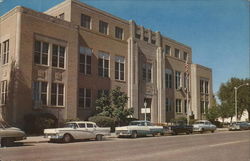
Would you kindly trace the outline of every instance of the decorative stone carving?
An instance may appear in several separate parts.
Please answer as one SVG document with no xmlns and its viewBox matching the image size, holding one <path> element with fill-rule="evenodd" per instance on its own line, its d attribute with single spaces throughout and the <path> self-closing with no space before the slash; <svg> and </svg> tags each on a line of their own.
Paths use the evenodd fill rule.
<svg viewBox="0 0 250 161">
<path fill-rule="evenodd" d="M 46 75 L 46 72 L 43 70 L 38 70 L 37 73 L 37 77 L 40 78 L 45 79 Z"/>
<path fill-rule="evenodd" d="M 62 73 L 56 72 L 55 73 L 54 78 L 56 79 L 54 80 L 62 81 Z"/>
</svg>

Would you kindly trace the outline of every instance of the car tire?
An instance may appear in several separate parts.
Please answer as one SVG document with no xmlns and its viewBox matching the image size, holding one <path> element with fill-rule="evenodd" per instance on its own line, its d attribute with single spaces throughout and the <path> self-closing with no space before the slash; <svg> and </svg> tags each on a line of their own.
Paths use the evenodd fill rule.
<svg viewBox="0 0 250 161">
<path fill-rule="evenodd" d="M 211 133 L 214 133 L 216 131 L 212 130 Z"/>
<path fill-rule="evenodd" d="M 73 139 L 71 135 L 69 134 L 65 134 L 63 137 L 63 141 L 64 143 L 68 143 L 72 142 Z"/>
<path fill-rule="evenodd" d="M 97 135 L 96 136 L 96 140 L 99 141 L 103 141 L 103 135 L 99 135 L 101 134 Z"/>
<path fill-rule="evenodd" d="M 138 136 L 136 131 L 132 131 L 131 138 L 137 138 Z"/>
<path fill-rule="evenodd" d="M 189 135 L 191 133 L 188 131 L 186 131 L 186 134 Z"/>
<path fill-rule="evenodd" d="M 202 128 L 200 132 L 202 135 L 204 133 L 204 129 Z"/>
</svg>

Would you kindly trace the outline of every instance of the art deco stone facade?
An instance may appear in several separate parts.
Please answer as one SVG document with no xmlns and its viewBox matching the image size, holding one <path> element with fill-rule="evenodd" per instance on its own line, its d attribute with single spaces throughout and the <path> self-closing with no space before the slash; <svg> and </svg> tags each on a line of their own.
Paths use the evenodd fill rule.
<svg viewBox="0 0 250 161">
<path fill-rule="evenodd" d="M 21 125 L 25 114 L 33 112 L 51 112 L 62 120 L 75 118 L 86 119 L 95 112 L 95 101 L 100 93 L 119 86 L 129 97 L 127 108 L 134 108 L 134 117 L 143 119 L 144 115 L 142 111 L 145 101 L 150 111 L 148 118 L 153 122 L 168 122 L 174 118 L 185 116 L 187 111 L 186 94 L 188 88 L 189 96 L 188 106 L 194 118 L 202 118 L 202 108 L 209 107 L 212 97 L 212 70 L 192 63 L 192 51 L 190 47 L 164 36 L 159 32 L 155 32 L 138 25 L 133 21 L 127 21 L 100 10 L 87 5 L 76 0 L 67 0 L 43 13 L 23 7 L 16 7 L 4 15 L 0 19 L 1 66 L 0 70 L 1 90 L 1 115 L 6 121 Z M 187 61 L 190 76 L 187 83 L 185 75 L 185 65 Z M 4 88 L 6 80 L 8 88 Z M 200 92 L 202 83 L 204 90 Z M 6 56 L 8 54 L 8 62 L 6 63 Z"/>
</svg>

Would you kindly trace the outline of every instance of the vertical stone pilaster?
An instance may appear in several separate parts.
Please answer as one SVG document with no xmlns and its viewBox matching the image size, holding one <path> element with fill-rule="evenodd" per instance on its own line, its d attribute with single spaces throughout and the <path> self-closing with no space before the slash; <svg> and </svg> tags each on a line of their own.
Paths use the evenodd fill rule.
<svg viewBox="0 0 250 161">
<path fill-rule="evenodd" d="M 158 122 L 165 122 L 166 117 L 165 96 L 165 61 L 164 54 L 162 52 L 162 48 L 158 46 L 156 54 L 157 70 L 157 100 L 158 102 L 157 106 L 158 110 Z"/>
<path fill-rule="evenodd" d="M 128 108 L 134 108 L 134 117 L 138 118 L 139 116 L 138 98 L 138 71 L 139 73 L 138 64 L 138 48 L 137 44 L 134 43 L 134 39 L 133 38 L 129 38 L 128 41 L 128 98 L 129 96 L 128 103 Z"/>
</svg>

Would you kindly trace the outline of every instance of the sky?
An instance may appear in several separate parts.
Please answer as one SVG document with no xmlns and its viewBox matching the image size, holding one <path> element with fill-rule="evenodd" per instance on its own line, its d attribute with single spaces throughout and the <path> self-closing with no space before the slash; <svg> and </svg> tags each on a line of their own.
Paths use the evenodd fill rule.
<svg viewBox="0 0 250 161">
<path fill-rule="evenodd" d="M 149 28 L 153 31 L 159 31 L 165 36 L 192 47 L 193 63 L 202 65 L 211 68 L 213 72 L 213 87 L 214 93 L 218 92 L 220 85 L 228 81 L 231 77 L 244 78 L 250 78 L 250 32 L 249 34 L 250 26 L 250 0 L 80 0 L 80 1 L 99 9 L 103 10 L 116 16 L 126 20 L 133 20 L 139 25 Z M 42 12 L 65 0 L 0 0 L 0 15 L 2 15 L 16 6 L 24 6 Z"/>
</svg>

